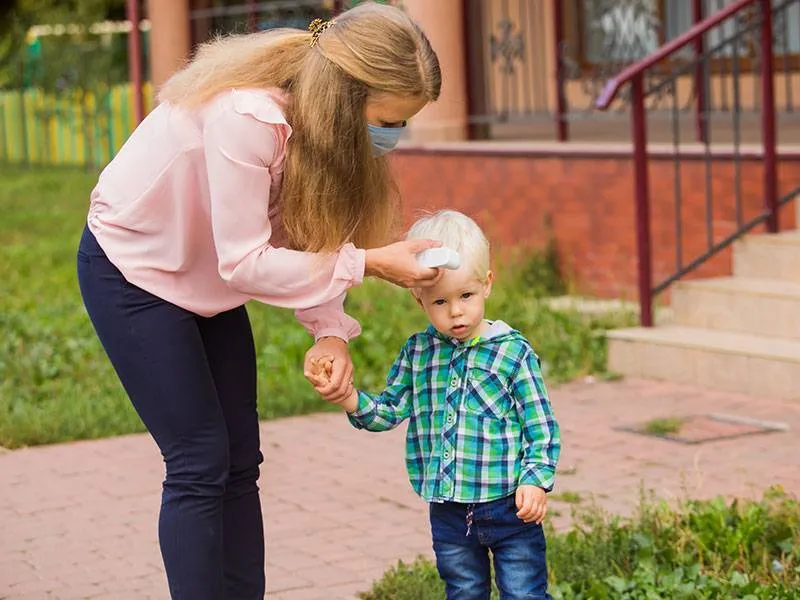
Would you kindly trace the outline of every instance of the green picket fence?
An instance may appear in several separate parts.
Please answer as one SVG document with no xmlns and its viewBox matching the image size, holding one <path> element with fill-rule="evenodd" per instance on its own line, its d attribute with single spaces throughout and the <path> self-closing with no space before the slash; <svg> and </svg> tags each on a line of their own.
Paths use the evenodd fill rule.
<svg viewBox="0 0 800 600">
<path fill-rule="evenodd" d="M 70 90 L 53 94 L 37 89 L 0 91 L 0 164 L 31 165 L 61 165 L 99 167 L 109 162 L 135 127 L 132 86 L 125 84 L 109 88 L 105 93 L 95 93 Z M 152 87 L 147 83 L 143 91 L 145 112 L 152 110 L 153 100 Z"/>
</svg>

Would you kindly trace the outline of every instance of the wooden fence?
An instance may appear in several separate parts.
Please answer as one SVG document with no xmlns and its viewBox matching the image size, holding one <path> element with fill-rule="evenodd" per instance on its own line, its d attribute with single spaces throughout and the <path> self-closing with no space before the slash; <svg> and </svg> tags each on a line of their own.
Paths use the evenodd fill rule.
<svg viewBox="0 0 800 600">
<path fill-rule="evenodd" d="M 84 92 L 80 90 L 69 90 L 56 93 L 47 93 L 39 89 L 0 91 L 0 164 L 31 165 L 69 165 L 98 168 L 109 162 L 135 127 L 132 85 L 125 84 L 111 87 L 103 92 Z M 151 110 L 153 103 L 152 87 L 148 82 L 143 89 L 145 112 Z"/>
</svg>

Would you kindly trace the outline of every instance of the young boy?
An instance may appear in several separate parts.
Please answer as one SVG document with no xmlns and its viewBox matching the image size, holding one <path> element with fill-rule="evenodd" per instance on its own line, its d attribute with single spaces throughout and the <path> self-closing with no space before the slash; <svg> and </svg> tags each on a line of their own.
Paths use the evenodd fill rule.
<svg viewBox="0 0 800 600">
<path fill-rule="evenodd" d="M 504 322 L 484 320 L 484 304 L 491 291 L 493 275 L 489 268 L 489 244 L 475 221 L 456 211 L 443 211 L 417 221 L 406 237 L 434 239 L 459 252 L 461 264 L 457 270 L 446 270 L 441 280 L 432 288 L 413 290 L 414 297 L 429 317 L 431 326 L 407 340 L 389 373 L 385 390 L 377 395 L 355 390 L 342 404 L 353 426 L 373 431 L 386 431 L 409 419 L 406 446 L 407 471 L 414 491 L 430 504 L 430 521 L 438 571 L 446 584 L 448 600 L 489 600 L 490 591 L 490 550 L 502 599 L 548 599 L 544 535 L 541 524 L 546 512 L 546 492 L 552 490 L 560 446 L 559 429 L 550 407 L 537 356 L 526 339 Z M 324 385 L 330 362 L 315 367 L 315 385 Z"/>
</svg>

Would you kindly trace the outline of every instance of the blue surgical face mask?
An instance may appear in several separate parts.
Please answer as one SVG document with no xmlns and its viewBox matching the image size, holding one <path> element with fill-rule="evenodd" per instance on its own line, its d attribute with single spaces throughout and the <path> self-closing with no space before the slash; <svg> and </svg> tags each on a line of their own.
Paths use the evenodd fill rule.
<svg viewBox="0 0 800 600">
<path fill-rule="evenodd" d="M 395 149 L 406 127 L 405 123 L 402 127 L 379 127 L 368 123 L 368 129 L 371 139 L 373 147 L 373 156 L 382 156 Z"/>
</svg>

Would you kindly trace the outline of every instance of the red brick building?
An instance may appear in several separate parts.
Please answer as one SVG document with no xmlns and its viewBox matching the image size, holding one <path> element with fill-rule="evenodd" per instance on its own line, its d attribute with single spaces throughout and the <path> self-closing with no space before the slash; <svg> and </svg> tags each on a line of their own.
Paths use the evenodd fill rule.
<svg viewBox="0 0 800 600">
<path fill-rule="evenodd" d="M 624 93 L 609 112 L 593 109 L 607 79 L 688 31 L 692 25 L 737 3 L 733 0 L 402 0 L 403 7 L 423 25 L 440 57 L 445 76 L 441 101 L 423 111 L 411 125 L 408 139 L 393 158 L 409 216 L 418 208 L 455 207 L 474 215 L 497 246 L 542 247 L 553 235 L 568 272 L 579 291 L 604 296 L 634 296 L 637 277 L 635 172 L 629 98 Z M 709 246 L 740 229 L 749 216 L 758 214 L 764 203 L 764 116 L 759 13 L 755 1 L 690 44 L 648 74 L 647 121 L 653 278 L 659 280 L 706 252 Z M 148 0 L 153 83 L 161 83 L 190 51 L 193 44 L 216 32 L 289 24 L 302 26 L 314 17 L 332 15 L 343 3 L 330 0 L 284 1 Z M 778 194 L 788 193 L 800 183 L 800 2 L 773 2 L 772 112 L 776 113 Z M 730 271 L 730 255 L 724 250 L 692 273 L 694 277 Z M 794 227 L 793 212 L 783 210 L 781 228 Z"/>
</svg>

